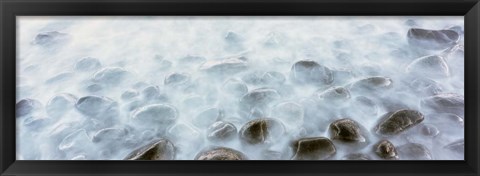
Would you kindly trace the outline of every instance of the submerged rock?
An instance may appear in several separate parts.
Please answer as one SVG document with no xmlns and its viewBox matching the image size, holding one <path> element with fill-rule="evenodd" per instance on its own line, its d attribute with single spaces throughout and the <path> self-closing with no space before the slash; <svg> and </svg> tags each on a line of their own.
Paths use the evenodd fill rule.
<svg viewBox="0 0 480 176">
<path fill-rule="evenodd" d="M 330 138 L 333 140 L 339 140 L 345 142 L 366 142 L 366 139 L 362 133 L 360 126 L 358 123 L 350 119 L 346 118 L 347 119 L 343 119 L 337 120 L 330 124 Z"/>
<path fill-rule="evenodd" d="M 37 34 L 33 42 L 33 44 L 47 46 L 58 44 L 59 44 L 68 40 L 69 39 L 69 35 L 65 33 L 63 33 L 56 31 L 48 31 L 50 32 L 45 32 Z"/>
<path fill-rule="evenodd" d="M 374 94 L 374 95 L 379 91 L 384 91 L 389 89 L 392 88 L 393 84 L 392 86 L 393 81 L 390 78 L 381 76 L 375 76 L 373 77 L 365 78 L 357 81 L 353 83 L 348 87 L 350 91 L 354 93 L 365 94 Z"/>
<path fill-rule="evenodd" d="M 333 73 L 328 67 L 324 66 L 321 65 L 314 61 L 310 60 L 303 60 L 297 62 L 291 67 L 290 74 L 290 79 L 295 82 L 299 84 L 303 84 L 318 85 L 323 86 L 332 84 L 334 80 Z"/>
<path fill-rule="evenodd" d="M 234 124 L 227 122 L 221 121 L 217 121 L 208 127 L 207 132 L 207 139 L 211 141 L 229 141 L 233 139 L 237 136 L 237 129 Z"/>
<path fill-rule="evenodd" d="M 200 70 L 208 73 L 215 74 L 219 74 L 226 75 L 235 74 L 242 71 L 246 70 L 248 67 L 247 63 L 243 57 L 239 57 L 241 58 L 232 58 L 221 60 L 211 60 L 206 62 L 200 66 Z"/>
<path fill-rule="evenodd" d="M 285 129 L 282 123 L 274 119 L 270 118 L 260 118 L 262 119 L 257 119 L 250 121 L 243 126 L 240 130 L 239 134 L 240 136 L 240 140 L 249 144 L 261 144 L 274 141 L 275 140 L 283 136 L 285 132 Z"/>
<path fill-rule="evenodd" d="M 189 75 L 185 73 L 172 73 L 166 76 L 164 81 L 164 85 L 178 85 L 187 83 L 190 79 L 190 75 Z"/>
<path fill-rule="evenodd" d="M 411 89 L 413 91 L 422 95 L 432 96 L 440 93 L 443 91 L 443 87 L 437 82 L 433 80 L 427 78 L 417 77 L 416 77 L 412 79 L 414 80 L 407 80 L 406 83 Z"/>
<path fill-rule="evenodd" d="M 96 58 L 88 57 L 84 57 L 86 58 L 83 58 L 78 61 L 77 62 L 74 67 L 75 70 L 80 71 L 94 71 L 100 69 L 102 65 L 101 65 L 100 61 Z"/>
<path fill-rule="evenodd" d="M 410 28 L 407 34 L 407 38 L 408 42 L 411 46 L 418 47 L 423 49 L 432 50 L 440 50 L 445 49 L 456 44 L 456 43 L 459 39 L 459 37 L 458 33 L 453 30 L 432 30 L 416 28 Z"/>
<path fill-rule="evenodd" d="M 127 80 L 130 75 L 130 73 L 124 69 L 119 67 L 107 67 L 96 72 L 93 77 L 93 81 L 97 83 L 111 85 L 117 85 Z"/>
<path fill-rule="evenodd" d="M 415 143 L 409 143 L 398 147 L 399 158 L 402 160 L 431 160 L 434 158 L 433 157 L 429 149 L 425 146 L 421 144 Z"/>
<path fill-rule="evenodd" d="M 152 142 L 135 150 L 129 154 L 125 157 L 125 160 L 173 160 L 175 157 L 175 148 L 173 144 L 169 140 L 165 139 L 160 139 L 158 140 L 152 141 Z"/>
<path fill-rule="evenodd" d="M 445 60 L 442 56 L 434 55 L 430 56 L 427 56 L 419 58 L 415 60 L 406 67 L 406 72 L 409 73 L 413 73 L 419 76 L 423 76 L 431 78 L 442 78 L 449 77 L 450 75 L 450 70 Z"/>
<path fill-rule="evenodd" d="M 254 109 L 264 110 L 273 103 L 277 100 L 281 98 L 280 97 L 279 93 L 274 89 L 266 88 L 260 88 L 251 91 L 243 96 L 240 100 L 239 103 L 239 109 L 242 111 L 246 112 L 250 112 Z"/>
<path fill-rule="evenodd" d="M 376 127 L 375 130 L 377 134 L 382 135 L 388 136 L 395 135 L 404 131 L 420 123 L 424 120 L 424 115 L 418 111 L 414 110 L 398 110 L 400 111 L 390 112 L 385 114 L 380 120 L 380 121 Z"/>
<path fill-rule="evenodd" d="M 440 94 L 428 97 L 420 101 L 420 107 L 423 109 L 430 110 L 437 113 L 449 113 L 458 115 L 463 117 L 465 113 L 465 111 L 464 96 L 462 95 L 450 93 L 446 93 L 444 94 Z"/>
<path fill-rule="evenodd" d="M 64 72 L 66 73 L 61 73 L 54 76 L 50 78 L 45 81 L 46 84 L 51 84 L 60 83 L 70 80 L 74 77 L 74 73 L 72 72 Z"/>
<path fill-rule="evenodd" d="M 86 96 L 79 99 L 78 100 L 75 105 L 76 109 L 81 113 L 85 115 L 93 117 L 97 117 L 103 115 L 112 115 L 108 113 L 110 113 L 113 111 L 115 111 L 118 105 L 114 100 L 106 97 L 94 96 Z"/>
<path fill-rule="evenodd" d="M 38 111 L 42 108 L 42 104 L 37 100 L 28 98 L 24 99 L 23 99 L 16 103 L 16 117 L 18 118 L 23 116 L 30 115 L 37 111 Z"/>
<path fill-rule="evenodd" d="M 223 110 L 215 107 L 213 108 L 209 108 L 202 111 L 197 115 L 194 118 L 192 122 L 195 126 L 203 128 L 205 128 L 209 126 L 218 120 L 223 117 Z"/>
<path fill-rule="evenodd" d="M 138 108 L 133 112 L 131 118 L 132 116 L 133 121 L 138 124 L 147 125 L 153 127 L 160 128 L 169 126 L 176 122 L 178 115 L 176 108 L 170 105 L 162 104 L 151 104 L 153 105 L 149 105 Z"/>
<path fill-rule="evenodd" d="M 293 143 L 293 148 L 294 156 L 291 158 L 294 160 L 322 160 L 327 159 L 331 157 L 336 154 L 336 149 L 333 143 L 328 138 L 322 137 L 314 137 L 310 138 L 302 138 L 298 140 Z"/>
<path fill-rule="evenodd" d="M 296 129 L 302 126 L 304 122 L 304 108 L 300 104 L 293 102 L 285 102 L 275 105 L 272 109 L 271 116 L 277 118 L 283 122 L 286 126 L 292 128 L 292 129 Z"/>
<path fill-rule="evenodd" d="M 46 106 L 46 111 L 49 116 L 54 117 L 58 117 L 62 116 L 70 110 L 75 108 L 75 104 L 77 101 L 77 97 L 71 94 L 64 93 L 55 96 L 51 99 L 49 101 Z"/>
<path fill-rule="evenodd" d="M 374 151 L 380 158 L 385 159 L 393 160 L 398 159 L 398 155 L 395 147 L 390 141 L 386 140 L 383 140 L 379 142 L 374 146 Z"/>
<path fill-rule="evenodd" d="M 334 87 L 328 89 L 324 91 L 315 93 L 318 99 L 327 101 L 330 103 L 341 103 L 346 101 L 350 99 L 351 98 L 350 91 L 347 89 L 343 87 L 334 86 Z"/>
<path fill-rule="evenodd" d="M 196 155 L 195 160 L 248 160 L 248 158 L 241 152 L 231 148 L 223 147 L 211 147 L 213 148 L 208 148 L 203 150 Z"/>
<path fill-rule="evenodd" d="M 464 139 L 460 139 L 460 140 L 455 141 L 445 146 L 444 147 L 444 148 L 449 150 L 455 152 L 462 154 L 464 154 L 465 147 L 464 144 Z"/>
<path fill-rule="evenodd" d="M 248 92 L 248 88 L 246 84 L 245 84 L 239 80 L 233 79 L 229 79 L 223 84 L 222 89 L 224 92 L 232 95 L 236 97 L 239 97 L 246 94 Z"/>
</svg>

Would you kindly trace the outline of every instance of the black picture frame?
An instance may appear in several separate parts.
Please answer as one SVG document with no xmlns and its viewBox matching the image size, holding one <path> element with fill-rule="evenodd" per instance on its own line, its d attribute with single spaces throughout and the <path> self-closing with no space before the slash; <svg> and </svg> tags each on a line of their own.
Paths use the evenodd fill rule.
<svg viewBox="0 0 480 176">
<path fill-rule="evenodd" d="M 479 73 L 480 23 L 480 4 L 478 0 L 274 0 L 115 0 L 0 0 L 0 11 L 1 15 L 0 32 L 1 36 L 0 83 L 1 87 L 0 96 L 0 127 L 0 172 L 2 176 L 25 175 L 247 175 L 319 175 L 324 176 L 337 175 L 413 175 L 452 175 L 472 176 L 479 175 L 479 138 L 478 103 L 480 99 L 478 85 L 480 77 Z M 278 15 L 282 16 L 299 15 L 329 15 L 390 16 L 394 15 L 445 16 L 456 15 L 465 17 L 465 129 L 465 161 L 459 161 L 151 161 L 147 162 L 133 161 L 15 161 L 15 82 L 16 68 L 15 64 L 16 46 L 16 16 L 43 16 L 67 16 L 84 15 L 91 16 L 120 15 L 124 16 L 153 15 L 237 15 L 245 16 L 258 15 Z"/>
</svg>

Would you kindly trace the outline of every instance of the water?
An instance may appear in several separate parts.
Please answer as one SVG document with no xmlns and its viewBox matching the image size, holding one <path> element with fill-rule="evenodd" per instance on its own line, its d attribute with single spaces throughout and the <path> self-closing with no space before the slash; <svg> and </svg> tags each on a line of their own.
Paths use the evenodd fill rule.
<svg viewBox="0 0 480 176">
<path fill-rule="evenodd" d="M 463 118 L 464 72 L 463 37 L 463 17 L 17 17 L 17 102 L 28 99 L 17 105 L 17 114 L 22 115 L 17 118 L 17 159 L 40 160 L 100 159 L 115 160 L 123 159 L 131 152 L 157 138 L 168 138 L 176 148 L 175 160 L 192 160 L 202 150 L 214 146 L 228 147 L 241 152 L 249 159 L 290 159 L 296 154 L 291 145 L 292 141 L 308 137 L 331 137 L 329 126 L 334 121 L 345 118 L 352 119 L 360 125 L 367 140 L 360 145 L 333 140 L 337 153 L 329 159 L 341 159 L 350 154 L 361 153 L 372 159 L 380 159 L 374 152 L 374 145 L 382 139 L 387 139 L 397 147 L 402 146 L 403 159 L 412 159 L 407 148 L 416 142 L 428 149 L 432 159 L 463 160 L 463 142 L 458 143 L 464 138 Z M 209 128 L 217 130 L 216 135 L 221 134 L 222 126 L 211 126 L 218 121 L 228 122 L 229 134 L 234 128 L 238 131 L 248 122 L 260 118 L 270 118 L 280 122 L 273 131 L 267 124 L 262 134 L 265 138 L 260 145 L 248 145 L 237 135 L 220 140 L 209 140 Z M 425 117 L 423 121 L 399 134 L 387 137 L 375 134 L 375 127 L 384 114 L 403 109 L 419 110 Z M 435 30 L 452 29 L 447 32 L 433 32 L 436 38 L 420 37 L 413 39 L 408 37 L 423 34 L 421 30 L 409 30 L 412 28 Z M 441 97 L 454 97 L 429 106 L 422 105 L 423 100 L 433 100 L 439 93 Z"/>
</svg>

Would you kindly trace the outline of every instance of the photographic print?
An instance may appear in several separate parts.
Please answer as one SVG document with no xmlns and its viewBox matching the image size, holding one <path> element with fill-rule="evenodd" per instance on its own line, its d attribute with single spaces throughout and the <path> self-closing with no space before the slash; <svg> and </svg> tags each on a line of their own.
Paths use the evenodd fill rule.
<svg viewBox="0 0 480 176">
<path fill-rule="evenodd" d="M 341 16 L 79 16 L 17 16 L 16 97 L 16 160 L 464 160 L 464 16 L 458 16 Z"/>
</svg>

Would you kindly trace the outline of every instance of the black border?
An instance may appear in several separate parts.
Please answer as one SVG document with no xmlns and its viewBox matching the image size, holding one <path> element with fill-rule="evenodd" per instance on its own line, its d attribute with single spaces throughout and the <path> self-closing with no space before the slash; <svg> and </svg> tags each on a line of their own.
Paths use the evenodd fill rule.
<svg viewBox="0 0 480 176">
<path fill-rule="evenodd" d="M 0 94 L 0 138 L 0 175 L 137 175 L 288 175 L 320 175 L 324 176 L 337 175 L 432 175 L 473 176 L 479 174 L 479 139 L 478 103 L 480 99 L 478 85 L 480 78 L 478 71 L 480 67 L 478 60 L 480 44 L 479 32 L 480 3 L 476 0 L 297 0 L 202 0 L 106 0 L 100 1 L 86 0 L 0 0 L 0 11 L 1 15 L 0 28 L 1 39 L 0 80 L 1 89 Z M 51 15 L 55 16 L 74 15 L 220 15 L 240 15 L 244 16 L 257 15 L 360 15 L 364 16 L 377 15 L 385 16 L 396 15 L 431 15 L 436 16 L 459 15 L 465 17 L 465 73 L 466 129 L 465 138 L 466 155 L 464 161 L 354 161 L 225 161 L 221 162 L 215 161 L 164 161 L 142 162 L 120 161 L 15 161 L 15 150 L 15 46 L 15 16 L 30 16 Z"/>
</svg>

